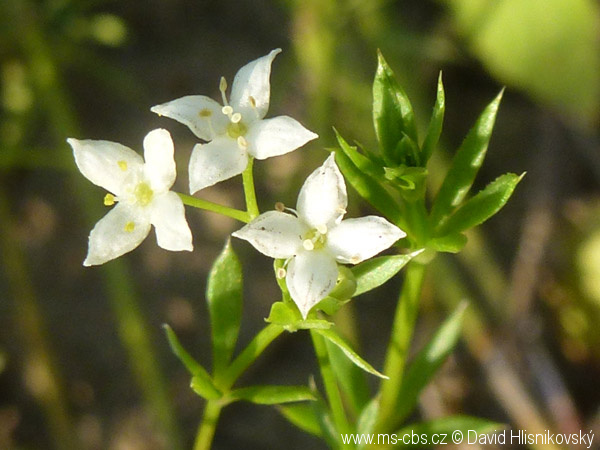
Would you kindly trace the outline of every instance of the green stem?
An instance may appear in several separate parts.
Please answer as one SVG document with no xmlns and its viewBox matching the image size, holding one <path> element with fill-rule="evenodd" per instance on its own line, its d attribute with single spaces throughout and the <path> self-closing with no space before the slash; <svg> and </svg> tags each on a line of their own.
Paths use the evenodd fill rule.
<svg viewBox="0 0 600 450">
<path fill-rule="evenodd" d="M 397 307 L 394 319 L 390 341 L 388 346 L 384 368 L 384 373 L 391 378 L 382 382 L 380 393 L 380 410 L 376 429 L 382 432 L 395 426 L 394 417 L 399 394 L 403 379 L 403 375 L 417 315 L 422 285 L 426 266 L 413 261 L 407 267 L 406 276 Z"/>
<path fill-rule="evenodd" d="M 222 409 L 224 405 L 216 401 L 208 401 L 204 411 L 202 422 L 198 430 L 193 450 L 209 450 L 211 447 L 215 432 L 217 423 Z"/>
<path fill-rule="evenodd" d="M 247 212 L 251 220 L 257 217 L 260 213 L 257 202 L 254 183 L 253 172 L 253 167 L 254 159 L 251 157 L 249 157 L 248 165 L 242 174 L 244 191 L 245 197 L 246 202 Z"/>
<path fill-rule="evenodd" d="M 325 342 L 322 336 L 311 330 L 310 332 L 321 373 L 322 378 L 332 415 L 338 434 L 346 434 L 351 432 L 351 428 L 346 417 L 342 400 L 337 383 L 335 374 L 332 368 L 328 350 Z M 350 446 L 344 445 L 340 442 L 343 448 L 347 448 Z"/>
<path fill-rule="evenodd" d="M 247 212 L 225 206 L 201 199 L 182 193 L 177 193 L 184 204 L 193 207 L 218 213 L 245 223 L 247 223 L 251 220 L 249 215 Z"/>
</svg>

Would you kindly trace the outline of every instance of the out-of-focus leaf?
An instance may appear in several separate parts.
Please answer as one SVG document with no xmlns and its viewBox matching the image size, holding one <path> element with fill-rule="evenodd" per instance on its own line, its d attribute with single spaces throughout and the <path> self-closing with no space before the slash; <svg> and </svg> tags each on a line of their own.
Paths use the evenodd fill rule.
<svg viewBox="0 0 600 450">
<path fill-rule="evenodd" d="M 405 218 L 398 203 L 381 185 L 378 181 L 360 171 L 344 153 L 339 150 L 335 152 L 335 160 L 347 180 L 358 193 L 362 197 L 389 220 L 401 228 L 405 230 Z"/>
<path fill-rule="evenodd" d="M 315 329 L 314 331 L 341 349 L 347 358 L 360 368 L 365 371 L 381 378 L 387 379 L 388 377 L 379 372 L 357 354 L 343 338 L 332 329 Z"/>
<path fill-rule="evenodd" d="M 441 237 L 435 238 L 430 239 L 427 244 L 427 247 L 432 249 L 438 252 L 457 253 L 463 249 L 467 242 L 467 238 L 464 234 L 457 233 L 453 234 L 447 234 Z"/>
<path fill-rule="evenodd" d="M 313 377 L 309 378 L 309 387 L 317 399 L 316 401 L 310 403 L 314 410 L 317 421 L 321 431 L 321 435 L 329 447 L 333 449 L 339 447 L 340 443 L 340 435 L 332 419 L 325 401 L 323 400 L 318 391 Z"/>
<path fill-rule="evenodd" d="M 466 443 L 468 436 L 469 430 L 473 430 L 479 435 L 493 433 L 505 429 L 506 425 L 471 416 L 457 415 L 419 423 L 411 424 L 394 433 L 401 438 L 396 442 L 396 447 L 406 448 L 410 447 L 415 448 L 427 448 L 434 447 L 434 445 L 425 445 L 424 442 L 432 442 L 431 438 L 435 433 L 439 436 L 445 435 L 450 438 L 455 431 L 460 431 Z M 419 435 L 418 442 L 413 443 L 412 436 Z M 403 436 L 411 436 L 411 439 L 402 439 Z M 424 435 L 428 437 L 425 439 L 420 439 Z M 446 442 L 452 442 L 448 438 Z"/>
<path fill-rule="evenodd" d="M 317 399 L 307 386 L 286 386 L 266 385 L 264 386 L 253 386 L 237 389 L 230 392 L 226 397 L 232 401 L 237 401 L 242 400 L 251 402 L 257 404 L 268 405 L 272 405 L 295 402 L 306 401 L 313 401 Z"/>
<path fill-rule="evenodd" d="M 380 286 L 386 282 L 395 275 L 414 257 L 421 253 L 421 251 L 417 251 L 406 255 L 394 255 L 377 257 L 365 261 L 351 268 L 356 278 L 356 289 L 353 296 L 357 296 Z"/>
<path fill-rule="evenodd" d="M 438 80 L 436 100 L 428 127 L 426 136 L 423 143 L 421 151 L 421 158 L 423 166 L 426 164 L 435 149 L 442 131 L 445 108 L 445 97 L 442 79 L 442 73 L 440 72 Z"/>
<path fill-rule="evenodd" d="M 418 142 L 413 109 L 408 97 L 397 81 L 393 72 L 379 51 L 378 53 L 378 65 L 373 85 L 373 117 L 376 134 L 381 148 L 382 154 L 388 165 L 393 166 L 406 162 L 407 155 L 402 153 L 399 144 L 406 135 L 414 142 Z"/>
<path fill-rule="evenodd" d="M 503 92 L 502 92 L 486 107 L 468 134 L 453 158 L 451 165 L 433 204 L 431 212 L 431 220 L 435 227 L 460 204 L 467 194 L 484 160 L 493 129 L 498 108 Z"/>
<path fill-rule="evenodd" d="M 294 404 L 281 406 L 277 408 L 278 410 L 288 421 L 302 430 L 317 437 L 322 437 L 322 433 L 319 421 L 316 415 L 314 406 L 306 403 L 298 403 Z"/>
<path fill-rule="evenodd" d="M 600 40 L 597 33 L 600 28 L 600 5 L 594 0 L 445 0 L 453 13 L 457 28 L 470 44 L 472 50 L 489 70 L 503 83 L 519 87 L 536 99 L 587 124 L 596 124 L 600 108 Z"/>
<path fill-rule="evenodd" d="M 379 409 L 379 398 L 375 397 L 364 407 L 359 416 L 357 422 L 357 428 L 356 433 L 359 435 L 369 435 L 373 433 L 376 422 Z M 361 450 L 365 448 L 367 444 L 366 442 L 362 442 L 357 445 L 357 450 Z"/>
<path fill-rule="evenodd" d="M 348 359 L 340 348 L 329 341 L 326 341 L 327 348 L 332 367 L 342 390 L 349 401 L 350 405 L 356 413 L 362 410 L 368 401 L 370 396 L 365 373 Z"/>
<path fill-rule="evenodd" d="M 487 186 L 472 198 L 463 203 L 443 224 L 439 230 L 438 234 L 443 235 L 449 233 L 454 234 L 467 230 L 482 223 L 494 215 L 504 206 L 511 196 L 514 190 L 525 174 L 519 175 L 509 173 L 501 176 Z"/>
<path fill-rule="evenodd" d="M 461 328 L 465 310 L 467 305 L 464 303 L 459 305 L 452 315 L 446 319 L 428 343 L 417 355 L 408 368 L 402 382 L 397 403 L 398 407 L 394 418 L 400 423 L 410 413 L 416 404 L 420 394 L 423 389 L 430 381 L 451 352 L 456 344 L 460 335 Z"/>
<path fill-rule="evenodd" d="M 242 268 L 239 260 L 232 248 L 230 240 L 228 240 L 223 250 L 213 265 L 208 278 L 207 293 L 206 294 L 211 321 L 213 353 L 213 369 L 215 374 L 219 374 L 227 367 L 233 353 L 239 332 L 242 310 Z"/>
</svg>

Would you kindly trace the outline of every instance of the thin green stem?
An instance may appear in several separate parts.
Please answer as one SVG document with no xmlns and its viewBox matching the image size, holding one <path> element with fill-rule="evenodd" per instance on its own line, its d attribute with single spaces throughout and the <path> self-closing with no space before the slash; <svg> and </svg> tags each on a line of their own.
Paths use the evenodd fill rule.
<svg viewBox="0 0 600 450">
<path fill-rule="evenodd" d="M 260 213 L 257 203 L 253 174 L 253 167 L 254 159 L 251 157 L 249 157 L 248 165 L 242 174 L 244 191 L 245 197 L 246 202 L 247 212 L 251 220 L 257 217 Z"/>
<path fill-rule="evenodd" d="M 382 382 L 380 393 L 380 409 L 376 430 L 383 432 L 396 425 L 394 421 L 394 415 L 403 378 L 404 371 L 417 315 L 421 292 L 426 266 L 414 261 L 407 266 L 406 276 L 397 306 L 393 324 L 391 336 L 387 351 L 384 370 L 389 379 Z"/>
<path fill-rule="evenodd" d="M 181 193 L 177 193 L 184 204 L 193 207 L 218 213 L 245 223 L 247 223 L 251 220 L 250 216 L 247 212 L 232 208 L 188 195 Z"/>
<path fill-rule="evenodd" d="M 215 432 L 217 423 L 222 409 L 224 405 L 216 401 L 208 401 L 205 408 L 202 421 L 197 434 L 193 449 L 196 450 L 209 450 L 211 447 Z"/>
<path fill-rule="evenodd" d="M 317 358 L 320 368 L 322 378 L 333 419 L 339 434 L 346 434 L 352 432 L 345 413 L 343 403 L 337 383 L 335 374 L 332 368 L 328 350 L 325 341 L 322 336 L 311 330 L 310 333 Z M 345 445 L 340 442 L 343 448 L 349 448 L 349 446 Z"/>
</svg>

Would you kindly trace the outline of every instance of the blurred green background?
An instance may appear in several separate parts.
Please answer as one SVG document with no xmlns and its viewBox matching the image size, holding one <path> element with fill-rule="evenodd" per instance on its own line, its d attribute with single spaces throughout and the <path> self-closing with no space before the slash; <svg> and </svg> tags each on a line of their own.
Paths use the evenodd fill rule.
<svg viewBox="0 0 600 450">
<path fill-rule="evenodd" d="M 420 346 L 454 305 L 466 297 L 471 303 L 460 346 L 421 400 L 420 417 L 429 418 L 463 412 L 510 424 L 513 429 L 600 432 L 600 139 L 600 6 L 594 0 L 241 0 L 237 1 L 147 0 L 0 0 L 0 449 L 190 449 L 204 401 L 190 391 L 188 375 L 169 350 L 160 325 L 169 322 L 193 355 L 206 364 L 210 360 L 209 331 L 204 295 L 206 273 L 228 234 L 240 225 L 209 212 L 186 211 L 194 236 L 194 253 L 169 253 L 157 247 L 153 235 L 129 255 L 98 268 L 83 268 L 89 230 L 105 212 L 103 193 L 77 172 L 66 137 L 113 140 L 140 151 L 144 135 L 153 128 L 166 127 L 174 136 L 179 173 L 176 189 L 186 192 L 188 156 L 196 140 L 188 128 L 150 113 L 150 106 L 193 93 L 219 98 L 218 83 L 221 74 L 232 80 L 237 68 L 279 46 L 285 51 L 273 62 L 271 115 L 290 114 L 322 138 L 293 153 L 257 164 L 259 205 L 264 211 L 280 200 L 293 207 L 301 181 L 327 156 L 323 149 L 334 144 L 333 125 L 348 139 L 374 146 L 370 107 L 377 48 L 381 50 L 407 91 L 423 127 L 433 105 L 438 72 L 443 71 L 447 103 L 441 150 L 429 165 L 434 193 L 449 159 L 480 111 L 503 86 L 507 87 L 488 156 L 477 182 L 480 188 L 505 171 L 529 173 L 504 211 L 471 236 L 465 251 L 456 257 L 437 257 L 429 272 L 414 344 Z M 225 411 L 216 433 L 215 448 L 322 448 L 322 443 L 293 428 L 272 408 L 237 403 Z M 380 369 L 401 276 L 344 309 L 338 323 L 367 359 Z M 281 337 L 243 378 L 243 382 L 306 383 L 310 374 L 318 373 L 308 336 L 298 333 Z M 236 241 L 244 265 L 245 301 L 240 346 L 263 326 L 270 304 L 278 298 L 269 260 Z M 201 192 L 200 197 L 243 208 L 241 185 L 236 178 Z M 349 217 L 371 212 L 351 191 Z"/>
</svg>

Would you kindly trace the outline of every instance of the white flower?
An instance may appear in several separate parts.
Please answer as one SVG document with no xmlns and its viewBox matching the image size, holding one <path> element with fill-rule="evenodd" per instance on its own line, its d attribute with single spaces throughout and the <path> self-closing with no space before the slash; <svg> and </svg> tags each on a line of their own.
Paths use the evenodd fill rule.
<svg viewBox="0 0 600 450">
<path fill-rule="evenodd" d="M 282 49 L 277 49 L 264 56 L 247 64 L 238 71 L 234 79 L 229 102 L 226 96 L 227 82 L 221 77 L 220 89 L 224 106 L 208 97 L 199 95 L 187 96 L 150 108 L 159 115 L 172 118 L 189 127 L 196 136 L 209 143 L 196 145 L 193 150 L 189 164 L 190 190 L 192 194 L 204 188 L 242 173 L 247 166 L 249 156 L 260 160 L 285 154 L 298 148 L 318 136 L 305 128 L 293 118 L 286 116 L 264 119 L 269 106 L 270 96 L 270 74 L 272 61 Z"/>
<path fill-rule="evenodd" d="M 232 235 L 248 241 L 260 252 L 270 257 L 288 259 L 286 281 L 291 296 L 304 318 L 315 304 L 328 295 L 335 286 L 338 274 L 338 263 L 347 263 L 356 264 L 377 254 L 390 246 L 405 235 L 403 231 L 383 218 L 375 216 L 368 216 L 363 218 L 342 220 L 346 211 L 347 199 L 345 182 L 331 154 L 324 164 L 310 175 L 305 182 L 300 192 L 297 203 L 297 216 L 279 211 L 265 212 Z"/>
<path fill-rule="evenodd" d="M 118 257 L 136 248 L 150 232 L 151 224 L 155 227 L 158 245 L 167 250 L 177 251 L 193 249 L 191 232 L 186 221 L 183 203 L 177 194 L 169 190 L 175 181 L 176 175 L 173 144 L 169 132 L 163 129 L 156 129 L 147 134 L 143 142 L 145 162 L 143 158 L 130 148 L 114 142 L 98 140 L 79 140 L 71 138 L 67 140 L 73 149 L 76 163 L 82 174 L 92 182 L 110 192 L 104 197 L 104 205 L 110 206 L 117 202 L 116 206 L 98 222 L 90 233 L 88 253 L 83 266 L 99 265 Z"/>
</svg>

